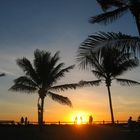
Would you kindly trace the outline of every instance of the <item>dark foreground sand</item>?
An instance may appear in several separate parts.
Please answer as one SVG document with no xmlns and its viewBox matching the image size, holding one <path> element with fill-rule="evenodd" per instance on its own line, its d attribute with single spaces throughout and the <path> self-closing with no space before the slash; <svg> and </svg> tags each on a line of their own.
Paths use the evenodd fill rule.
<svg viewBox="0 0 140 140">
<path fill-rule="evenodd" d="M 140 131 L 138 130 L 131 132 L 128 130 L 121 127 L 115 126 L 111 126 L 95 125 L 91 126 L 85 125 L 87 126 L 67 125 L 50 125 L 44 126 L 43 130 L 41 133 L 40 131 L 38 127 L 39 126 L 13 126 L 7 125 L 9 126 L 0 126 L 0 140 L 140 140 Z"/>
</svg>

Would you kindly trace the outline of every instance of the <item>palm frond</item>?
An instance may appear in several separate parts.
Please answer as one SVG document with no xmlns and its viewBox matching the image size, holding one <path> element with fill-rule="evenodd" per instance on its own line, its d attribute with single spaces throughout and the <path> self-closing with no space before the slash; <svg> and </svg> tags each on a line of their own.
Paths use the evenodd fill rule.
<svg viewBox="0 0 140 140">
<path fill-rule="evenodd" d="M 93 35 L 90 35 L 80 46 L 77 53 L 77 61 L 81 62 L 82 61 L 86 61 L 85 58 L 85 56 L 89 55 L 91 51 L 94 52 L 96 52 L 103 48 L 108 47 L 116 47 L 128 52 L 132 51 L 136 54 L 134 55 L 139 55 L 140 49 L 140 38 L 133 36 L 128 35 L 120 33 L 108 32 L 107 33 L 103 32 L 100 32 Z"/>
<path fill-rule="evenodd" d="M 46 76 L 43 74 L 48 73 L 49 68 L 51 59 L 51 53 L 49 52 L 44 51 L 37 49 L 36 49 L 34 53 L 34 61 L 33 59 L 35 69 L 37 74 L 39 75 L 40 79 L 44 78 Z"/>
<path fill-rule="evenodd" d="M 61 52 L 57 51 L 54 55 L 51 60 L 51 64 L 54 66 L 58 61 L 59 59 L 60 61 L 59 53 Z"/>
<path fill-rule="evenodd" d="M 39 88 L 37 84 L 35 83 L 33 83 L 35 82 L 31 80 L 33 79 L 29 79 L 31 78 L 24 76 L 22 76 L 14 80 L 14 85 L 8 90 L 16 91 L 20 91 L 24 92 L 31 93 L 38 89 Z"/>
<path fill-rule="evenodd" d="M 61 63 L 57 64 L 58 60 L 60 59 L 59 54 L 59 52 L 57 52 L 53 55 L 55 56 L 51 56 L 51 53 L 43 51 L 37 50 L 36 50 L 34 54 L 35 56 L 34 62 L 35 68 L 41 80 L 41 82 L 44 88 L 47 87 L 49 87 L 56 83 L 60 78 L 64 77 L 66 72 L 68 72 L 75 67 L 73 66 L 75 65 L 70 66 L 66 68 L 64 68 L 64 63 Z"/>
<path fill-rule="evenodd" d="M 58 74 L 57 72 L 54 78 L 54 80 L 58 80 L 63 77 L 64 77 L 66 72 L 68 72 L 76 66 L 74 65 L 72 65 L 63 69 L 59 69 Z"/>
<path fill-rule="evenodd" d="M 140 1 L 138 0 L 96 0 L 101 7 L 102 9 L 105 13 L 100 14 L 91 18 L 90 22 L 93 23 L 102 23 L 107 24 L 112 22 L 121 16 L 126 12 L 124 11 L 128 11 L 128 9 L 135 18 L 136 25 L 138 29 L 139 35 L 140 33 L 140 19 L 139 21 L 140 13 Z M 110 9 L 113 11 L 108 11 L 108 9 Z"/>
<path fill-rule="evenodd" d="M 53 67 L 49 67 L 48 70 L 44 71 L 44 75 L 43 73 L 44 77 L 45 78 L 41 78 L 45 80 L 43 80 L 44 82 L 44 86 L 48 87 L 51 86 L 57 82 L 60 78 L 64 76 L 64 74 L 59 77 L 58 74 L 63 68 L 65 64 L 63 63 L 59 63 L 58 65 Z"/>
<path fill-rule="evenodd" d="M 83 81 L 83 80 L 79 82 L 79 84 L 81 87 L 90 86 L 99 86 L 99 84 L 100 84 L 102 80 L 88 81 Z"/>
<path fill-rule="evenodd" d="M 46 61 L 50 61 L 51 57 L 51 53 L 47 51 L 36 49 L 34 52 L 34 66 L 38 68 L 38 65 L 42 62 L 45 57 Z"/>
<path fill-rule="evenodd" d="M 34 80 L 34 83 L 35 81 L 37 85 L 39 80 L 38 78 L 38 74 L 37 76 L 36 72 L 33 67 L 31 63 L 27 58 L 23 57 L 22 59 L 17 59 L 16 61 L 18 65 L 23 71 L 25 74 Z"/>
<path fill-rule="evenodd" d="M 69 98 L 67 97 L 62 96 L 51 92 L 48 92 L 47 95 L 52 98 L 52 100 L 59 102 L 60 104 L 67 105 L 71 107 L 72 107 L 72 104 Z"/>
<path fill-rule="evenodd" d="M 115 47 L 109 48 L 110 47 L 106 48 L 105 48 L 101 50 L 100 56 L 98 60 L 100 63 L 100 64 L 103 68 L 102 67 L 103 71 L 99 70 L 98 71 L 104 74 L 105 72 L 106 74 L 107 75 L 111 75 L 109 76 L 115 77 L 122 74 L 128 70 L 131 70 L 139 65 L 139 61 L 138 59 L 133 57 L 132 53 L 126 53 L 122 51 Z"/>
<path fill-rule="evenodd" d="M 94 66 L 96 68 L 102 70 L 101 65 L 100 66 L 98 59 L 99 61 L 99 53 L 101 52 L 97 51 L 99 52 L 92 52 L 92 50 L 87 48 L 88 49 L 84 48 L 84 50 L 82 50 L 84 52 L 80 52 L 81 50 L 79 52 L 77 59 L 77 60 L 79 63 L 80 68 L 84 69 L 89 67 L 90 68 Z"/>
<path fill-rule="evenodd" d="M 63 63 L 59 63 L 58 65 L 53 68 L 52 67 L 51 73 L 52 75 L 56 75 L 64 68 L 65 64 Z"/>
<path fill-rule="evenodd" d="M 111 23 L 116 20 L 122 16 L 127 12 L 128 8 L 128 6 L 124 6 L 126 7 L 120 7 L 114 10 L 100 14 L 96 16 L 91 17 L 89 20 L 89 22 L 94 24 L 95 23 L 105 24 L 106 25 Z"/>
<path fill-rule="evenodd" d="M 123 6 L 125 3 L 121 0 L 96 0 L 103 10 L 104 11 L 105 11 L 112 7 L 112 6 L 119 7 Z"/>
<path fill-rule="evenodd" d="M 25 76 L 22 76 L 14 80 L 14 83 L 17 84 L 22 84 L 26 85 L 37 88 L 38 87 L 39 88 L 37 84 L 31 79 L 30 78 Z"/>
<path fill-rule="evenodd" d="M 95 70 L 98 71 L 100 71 L 103 75 L 104 71 L 104 67 L 103 69 L 102 63 L 101 52 L 93 53 L 91 50 L 91 54 L 89 56 L 85 56 L 87 57 L 88 65 L 92 67 L 93 69 L 93 66 Z"/>
<path fill-rule="evenodd" d="M 57 64 L 57 63 L 60 59 L 59 53 L 61 52 L 57 51 L 52 57 L 50 52 L 49 55 L 47 51 L 45 55 L 46 56 L 43 61 L 47 62 L 46 64 L 47 68 L 48 69 L 52 69 L 50 70 L 54 69 Z M 64 63 L 63 63 L 59 63 L 62 64 L 63 67 Z M 50 61 L 48 61 L 48 60 L 49 60 Z"/>
<path fill-rule="evenodd" d="M 92 70 L 92 72 L 99 80 L 101 77 L 105 77 L 104 73 L 100 72 L 101 71 Z"/>
<path fill-rule="evenodd" d="M 35 49 L 34 56 L 34 64 L 36 72 L 37 73 L 40 80 L 41 85 L 44 87 L 50 86 L 52 83 L 54 79 L 54 69 L 57 70 L 59 70 L 64 64 L 62 63 L 57 65 L 60 67 L 56 67 L 56 64 L 59 59 L 60 59 L 59 56 L 59 52 L 56 52 L 53 57 L 52 55 L 51 57 L 51 53 L 46 51 L 42 51 L 38 49 L 36 51 Z"/>
<path fill-rule="evenodd" d="M 136 81 L 125 79 L 116 78 L 116 81 L 119 83 L 123 86 L 129 86 L 140 85 L 140 83 Z"/>
<path fill-rule="evenodd" d="M 27 58 L 23 57 L 24 58 L 18 59 L 16 61 L 18 65 L 23 71 L 28 73 L 30 70 L 31 72 L 33 68 L 31 63 L 30 62 Z"/>
<path fill-rule="evenodd" d="M 139 66 L 139 60 L 135 58 L 136 59 L 131 59 L 127 60 L 119 65 L 119 66 L 116 70 L 117 73 L 121 74 L 126 71 L 129 70 L 131 70 Z"/>
<path fill-rule="evenodd" d="M 71 84 L 67 84 L 54 86 L 50 87 L 50 90 L 55 91 L 64 91 L 70 89 L 74 89 L 74 90 L 79 87 L 81 86 L 77 83 L 73 83 Z"/>
<path fill-rule="evenodd" d="M 9 90 L 13 91 L 22 92 L 29 93 L 33 93 L 37 90 L 35 89 L 37 88 L 33 87 L 19 83 L 20 84 L 16 84 L 12 86 Z"/>
</svg>

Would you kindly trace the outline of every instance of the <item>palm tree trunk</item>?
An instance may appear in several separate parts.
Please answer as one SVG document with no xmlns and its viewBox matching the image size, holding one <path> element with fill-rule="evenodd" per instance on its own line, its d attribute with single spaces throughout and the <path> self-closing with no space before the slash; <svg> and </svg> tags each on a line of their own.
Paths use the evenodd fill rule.
<svg viewBox="0 0 140 140">
<path fill-rule="evenodd" d="M 43 117 L 44 103 L 44 97 L 40 98 L 39 96 L 38 101 L 38 122 L 39 126 L 42 126 L 43 124 Z M 40 102 L 41 99 L 41 104 Z"/>
<path fill-rule="evenodd" d="M 41 118 L 40 120 L 41 117 L 40 113 L 41 115 L 41 108 L 40 101 L 40 97 L 38 97 L 38 105 L 37 103 L 38 111 L 38 124 L 41 125 L 41 120 L 40 122 Z"/>
<path fill-rule="evenodd" d="M 42 127 L 43 125 L 43 116 L 44 104 L 44 98 L 45 97 L 41 98 L 41 103 L 40 116 L 40 123 Z"/>
<path fill-rule="evenodd" d="M 111 119 L 113 125 L 115 123 L 114 120 L 113 110 L 112 105 L 112 101 L 111 97 L 110 86 L 107 85 L 108 92 L 109 100 L 110 109 L 111 115 Z"/>
</svg>

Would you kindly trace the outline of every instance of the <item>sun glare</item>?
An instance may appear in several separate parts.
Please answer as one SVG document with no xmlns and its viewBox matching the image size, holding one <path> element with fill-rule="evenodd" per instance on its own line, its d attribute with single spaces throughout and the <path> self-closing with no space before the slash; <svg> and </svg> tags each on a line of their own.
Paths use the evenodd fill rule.
<svg viewBox="0 0 140 140">
<path fill-rule="evenodd" d="M 75 112 L 71 115 L 72 117 L 72 122 L 73 120 L 74 124 L 78 124 L 78 125 L 87 123 L 88 121 L 88 115 L 89 117 L 88 113 L 84 112 L 77 111 Z"/>
</svg>

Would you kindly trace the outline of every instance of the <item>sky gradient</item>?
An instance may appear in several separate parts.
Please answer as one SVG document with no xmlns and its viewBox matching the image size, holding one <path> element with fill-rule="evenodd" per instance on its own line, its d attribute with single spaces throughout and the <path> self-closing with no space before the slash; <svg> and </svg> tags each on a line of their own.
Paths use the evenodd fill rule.
<svg viewBox="0 0 140 140">
<path fill-rule="evenodd" d="M 76 68 L 69 73 L 68 73 L 66 77 L 59 82 L 62 83 L 70 83 L 77 82 L 81 80 L 94 80 L 95 78 L 90 71 L 83 71 L 78 68 L 76 61 L 76 53 L 79 46 L 89 35 L 99 31 L 110 31 L 126 33 L 133 35 L 138 35 L 137 29 L 133 18 L 130 13 L 127 14 L 115 22 L 107 26 L 100 25 L 96 24 L 92 25 L 88 21 L 90 17 L 101 12 L 99 5 L 93 0 L 42 0 L 1 0 L 0 3 L 0 71 L 6 73 L 6 76 L 0 78 L 0 120 L 5 119 L 15 120 L 18 121 L 21 116 L 26 116 L 32 121 L 37 121 L 37 94 L 28 94 L 12 92 L 8 90 L 13 83 L 13 80 L 22 74 L 22 72 L 16 64 L 15 60 L 24 56 L 32 61 L 34 49 L 44 49 L 42 50 L 50 51 L 54 54 L 56 51 L 60 51 L 61 61 L 66 63 L 66 66 L 76 64 Z M 44 117 L 46 121 L 71 121 L 77 114 L 81 114 L 86 119 L 89 115 L 93 115 L 94 120 L 110 120 L 110 116 L 107 91 L 105 86 L 102 85 L 98 87 L 83 88 L 75 90 L 71 90 L 59 93 L 70 98 L 73 104 L 73 109 L 59 104 L 60 103 L 55 102 L 48 98 L 45 99 Z M 111 89 L 112 91 L 112 97 L 115 119 L 116 120 L 127 120 L 130 115 L 135 119 L 140 115 L 140 86 L 134 87 L 122 87 L 114 82 Z M 125 78 L 140 81 L 140 67 L 122 76 Z"/>
</svg>

